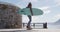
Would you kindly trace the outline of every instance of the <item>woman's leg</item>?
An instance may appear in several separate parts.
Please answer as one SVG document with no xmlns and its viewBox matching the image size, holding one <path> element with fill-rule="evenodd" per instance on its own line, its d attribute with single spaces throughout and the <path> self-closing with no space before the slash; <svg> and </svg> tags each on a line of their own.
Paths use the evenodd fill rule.
<svg viewBox="0 0 60 32">
<path fill-rule="evenodd" d="M 32 16 L 28 15 L 29 21 L 27 25 L 27 28 L 30 29 L 31 28 L 30 25 L 31 21 L 31 17 Z"/>
<path fill-rule="evenodd" d="M 31 21 L 31 17 L 32 16 L 28 15 L 29 20 L 28 25 L 30 26 Z"/>
</svg>

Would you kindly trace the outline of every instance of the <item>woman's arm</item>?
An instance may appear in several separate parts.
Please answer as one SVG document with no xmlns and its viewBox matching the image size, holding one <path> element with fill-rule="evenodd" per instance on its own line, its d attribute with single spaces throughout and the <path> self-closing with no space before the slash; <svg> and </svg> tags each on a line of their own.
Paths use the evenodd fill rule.
<svg viewBox="0 0 60 32">
<path fill-rule="evenodd" d="M 30 8 L 30 11 L 33 16 L 32 7 L 31 1 L 26 8 Z"/>
</svg>

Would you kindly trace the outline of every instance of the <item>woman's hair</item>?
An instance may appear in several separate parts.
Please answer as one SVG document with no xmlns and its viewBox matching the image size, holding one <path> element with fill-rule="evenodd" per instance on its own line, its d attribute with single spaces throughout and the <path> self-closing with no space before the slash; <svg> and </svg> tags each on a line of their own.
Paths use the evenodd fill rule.
<svg viewBox="0 0 60 32">
<path fill-rule="evenodd" d="M 27 7 L 31 7 L 32 6 L 31 2 L 30 2 Z"/>
</svg>

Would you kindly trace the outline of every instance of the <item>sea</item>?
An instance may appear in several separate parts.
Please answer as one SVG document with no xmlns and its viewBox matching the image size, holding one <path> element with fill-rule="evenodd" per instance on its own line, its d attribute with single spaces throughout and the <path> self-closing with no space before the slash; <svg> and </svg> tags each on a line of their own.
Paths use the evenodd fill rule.
<svg viewBox="0 0 60 32">
<path fill-rule="evenodd" d="M 58 25 L 53 24 L 55 25 L 51 24 L 49 24 L 47 25 L 48 29 L 60 29 L 60 25 L 56 24 Z"/>
</svg>

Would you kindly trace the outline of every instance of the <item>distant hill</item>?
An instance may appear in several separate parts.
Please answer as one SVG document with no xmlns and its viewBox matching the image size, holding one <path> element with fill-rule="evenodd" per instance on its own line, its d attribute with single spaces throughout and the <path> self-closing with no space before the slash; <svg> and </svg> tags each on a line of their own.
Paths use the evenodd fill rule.
<svg viewBox="0 0 60 32">
<path fill-rule="evenodd" d="M 53 24 L 57 24 L 60 25 L 60 19 L 58 20 Z"/>
</svg>

